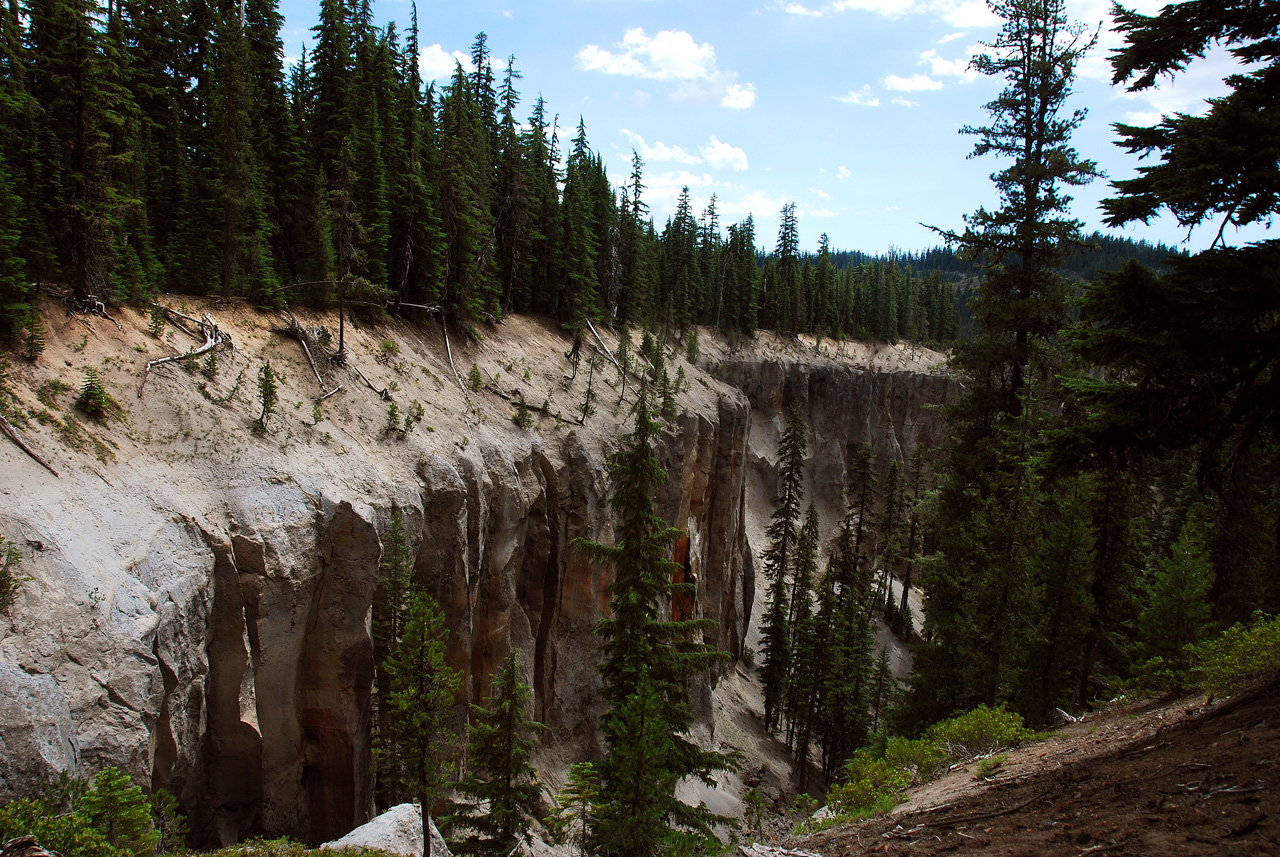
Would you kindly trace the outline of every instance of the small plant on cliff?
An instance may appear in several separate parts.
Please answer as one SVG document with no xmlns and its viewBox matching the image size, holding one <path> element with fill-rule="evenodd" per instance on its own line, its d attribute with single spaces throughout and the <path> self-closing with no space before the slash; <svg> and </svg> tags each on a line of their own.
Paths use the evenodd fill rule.
<svg viewBox="0 0 1280 857">
<path fill-rule="evenodd" d="M 483 385 L 483 377 L 480 369 L 476 363 L 473 363 L 468 374 L 468 387 L 473 392 L 478 392 Z"/>
<path fill-rule="evenodd" d="M 532 417 L 527 402 L 522 393 L 517 406 L 517 410 L 513 418 L 513 422 L 519 427 L 526 430 L 532 423 Z"/>
<path fill-rule="evenodd" d="M 531 845 L 529 809 L 541 794 L 530 759 L 540 725 L 526 714 L 532 691 L 520 679 L 521 666 L 518 649 L 511 648 L 501 669 L 492 677 L 490 693 L 483 706 L 472 706 L 473 721 L 468 728 L 467 757 L 469 764 L 467 775 L 457 787 L 464 799 L 444 821 L 450 831 L 471 831 L 468 835 L 449 839 L 454 854 L 502 857 L 515 852 L 521 844 Z"/>
<path fill-rule="evenodd" d="M 85 371 L 85 378 L 76 404 L 84 411 L 91 416 L 98 418 L 105 416 L 115 403 L 107 392 L 99 374 L 95 368 L 89 366 Z"/>
<path fill-rule="evenodd" d="M 401 430 L 401 426 L 399 408 L 395 402 L 389 403 L 387 421 L 384 430 L 384 434 L 399 434 Z"/>
<path fill-rule="evenodd" d="M 277 399 L 277 376 L 268 360 L 259 370 L 258 391 L 261 408 L 261 412 L 256 422 L 257 431 L 262 432 L 267 432 L 269 418 L 276 413 Z"/>
<path fill-rule="evenodd" d="M 29 362 L 35 362 L 45 350 L 45 332 L 37 309 L 32 306 L 24 332 L 23 341 L 24 355 Z"/>
<path fill-rule="evenodd" d="M 165 308 L 160 303 L 153 303 L 150 309 L 148 329 L 152 336 L 158 339 L 162 337 L 165 331 L 167 317 Z"/>
</svg>

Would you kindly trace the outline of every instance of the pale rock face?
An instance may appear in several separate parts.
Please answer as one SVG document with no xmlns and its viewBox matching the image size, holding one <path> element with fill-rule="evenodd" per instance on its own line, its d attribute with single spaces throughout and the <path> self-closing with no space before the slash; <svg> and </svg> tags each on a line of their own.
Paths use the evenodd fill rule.
<svg viewBox="0 0 1280 857">
<path fill-rule="evenodd" d="M 540 432 L 515 430 L 498 397 L 480 398 L 493 414 L 477 425 L 456 389 L 438 379 L 450 371 L 415 332 L 403 335 L 405 359 L 422 360 L 421 373 L 369 366 L 430 405 L 424 428 L 398 443 L 361 428 L 385 421 L 385 403 L 361 388 L 327 401 L 324 438 L 297 417 L 266 439 L 251 433 L 244 403 L 210 406 L 178 370 L 154 374 L 144 399 L 116 393 L 133 411 L 126 428 L 98 428 L 120 451 L 111 465 L 65 449 L 49 434 L 30 435 L 63 472 L 58 480 L 8 444 L 0 444 L 0 531 L 24 549 L 22 589 L 8 617 L 0 617 L 0 801 L 37 793 L 41 782 L 64 770 L 84 777 L 113 764 L 148 788 L 166 788 L 179 797 L 197 845 L 216 846 L 254 835 L 289 835 L 312 844 L 335 840 L 372 816 L 370 728 L 374 665 L 370 612 L 392 511 L 399 508 L 415 558 L 414 578 L 441 602 L 450 630 L 448 661 L 465 676 L 453 713 L 459 727 L 511 646 L 522 650 L 536 717 L 547 725 L 537 761 L 548 770 L 599 753 L 595 627 L 607 609 L 611 573 L 573 551 L 574 538 L 612 542 L 606 460 L 625 428 L 625 406 L 580 428 L 555 423 Z M 743 651 L 756 587 L 745 505 L 748 479 L 769 479 L 769 453 L 748 454 L 751 433 L 776 430 L 783 399 L 804 401 L 824 457 L 811 475 L 815 485 L 839 481 L 848 444 L 870 439 L 879 452 L 901 454 L 923 433 L 920 405 L 945 393 L 932 379 L 725 362 L 717 380 L 692 369 L 680 416 L 665 425 L 658 453 L 671 478 L 657 501 L 663 518 L 689 534 L 676 547 L 684 578 L 696 584 L 697 596 L 674 607 L 683 616 L 715 619 L 706 640 L 737 655 Z M 288 371 L 281 402 L 315 396 L 298 388 L 311 370 L 271 341 L 251 315 L 236 331 L 237 352 L 224 358 L 255 371 L 254 346 Z M 103 325 L 85 357 L 53 341 L 47 356 L 51 366 L 136 352 L 130 336 Z M 702 741 L 714 742 L 711 675 L 691 690 Z M 513 342 L 541 338 L 553 358 L 568 346 L 535 323 L 511 318 Z M 557 361 L 530 364 L 561 397 L 570 398 Z M 156 447 L 150 425 L 190 427 Z M 467 359 L 511 360 L 492 340 L 497 358 L 475 351 Z M 146 319 L 125 317 L 142 332 Z"/>
<path fill-rule="evenodd" d="M 323 843 L 322 848 L 337 850 L 349 847 L 373 848 L 408 857 L 423 857 L 423 834 L 422 815 L 417 804 L 403 803 L 390 809 L 335 841 Z M 431 844 L 431 857 L 450 857 L 450 852 L 437 829 L 434 820 L 430 820 Z"/>
<path fill-rule="evenodd" d="M 7 663 L 0 663 L 0 801 L 6 801 L 24 792 L 27 783 L 56 779 L 59 773 L 76 771 L 78 755 L 71 726 L 70 710 L 66 699 L 54 678 L 48 675 L 30 675 Z"/>
</svg>

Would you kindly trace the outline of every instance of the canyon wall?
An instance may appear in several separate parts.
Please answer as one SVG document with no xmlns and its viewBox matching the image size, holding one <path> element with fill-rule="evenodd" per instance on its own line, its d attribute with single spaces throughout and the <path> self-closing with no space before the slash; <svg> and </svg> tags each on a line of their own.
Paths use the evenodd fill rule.
<svg viewBox="0 0 1280 857">
<path fill-rule="evenodd" d="M 427 401 L 418 429 L 402 437 L 378 430 L 387 405 L 356 385 L 309 422 L 301 415 L 309 368 L 247 312 L 218 321 L 237 336 L 231 369 L 254 370 L 263 353 L 282 371 L 283 415 L 267 435 L 252 431 L 252 401 L 201 397 L 179 370 L 137 385 L 143 358 L 111 363 L 141 336 L 147 319 L 124 314 L 125 331 L 96 325 L 87 349 L 51 319 L 53 345 L 46 365 L 22 368 L 14 385 L 17 407 L 52 418 L 26 421 L 27 438 L 60 469 L 57 478 L 7 443 L 0 447 L 0 531 L 21 549 L 24 581 L 10 614 L 0 619 L 0 801 L 37 792 L 41 782 L 65 771 L 81 776 L 115 764 L 147 788 L 167 788 L 178 796 L 198 845 L 219 845 L 254 834 L 289 835 L 313 844 L 339 837 L 372 813 L 370 726 L 374 660 L 370 616 L 392 510 L 400 510 L 415 559 L 414 577 L 439 599 L 451 632 L 447 659 L 465 675 L 454 713 L 459 726 L 511 646 L 519 647 L 538 718 L 547 725 L 541 752 L 548 767 L 599 753 L 594 629 L 607 607 L 610 570 L 587 563 L 571 546 L 575 537 L 611 542 L 606 459 L 626 425 L 626 405 L 599 403 L 600 415 L 580 426 L 559 414 L 527 432 L 510 424 L 505 384 L 545 387 L 544 416 L 581 394 L 583 380 L 563 376 L 559 332 L 521 321 L 471 348 L 464 358 L 485 366 L 492 385 L 473 396 L 451 384 L 440 346 L 416 329 L 348 332 L 353 345 L 386 355 L 393 334 L 404 359 L 366 364 L 366 372 L 405 402 Z M 815 453 L 842 462 L 850 445 L 865 438 L 889 450 L 916 442 L 928 420 L 921 408 L 943 389 L 927 378 L 763 360 L 725 359 L 712 376 L 687 365 L 691 384 L 662 434 L 659 455 L 671 478 L 658 500 L 663 518 L 686 532 L 676 552 L 698 595 L 680 610 L 719 622 L 707 640 L 737 655 L 743 650 L 756 587 L 745 505 L 752 473 L 768 470 L 768 454 L 749 454 L 748 435 L 780 426 L 782 401 L 804 402 L 815 432 Z M 66 401 L 34 394 L 88 362 L 106 363 L 124 414 L 106 425 L 81 421 Z M 693 708 L 711 742 L 713 676 L 693 689 Z M 72 419 L 92 443 L 64 444 Z M 820 459 L 814 479 L 839 479 Z"/>
</svg>

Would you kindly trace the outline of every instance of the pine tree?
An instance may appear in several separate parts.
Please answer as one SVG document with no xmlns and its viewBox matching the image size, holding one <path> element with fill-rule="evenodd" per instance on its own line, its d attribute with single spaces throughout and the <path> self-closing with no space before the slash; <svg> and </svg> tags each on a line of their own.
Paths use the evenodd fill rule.
<svg viewBox="0 0 1280 857">
<path fill-rule="evenodd" d="M 609 752 L 600 765 L 602 788 L 595 833 L 604 855 L 640 855 L 666 848 L 692 848 L 712 842 L 717 818 L 703 803 L 691 808 L 675 797 L 675 786 L 682 778 L 696 776 L 711 786 L 714 772 L 731 768 L 733 760 L 725 754 L 703 750 L 685 736 L 692 723 L 685 681 L 728 656 L 698 639 L 715 625 L 706 619 L 664 620 L 660 612 L 673 595 L 691 593 L 693 583 L 674 583 L 675 564 L 667 557 L 679 531 L 666 525 L 658 515 L 654 497 L 668 478 L 655 457 L 654 444 L 661 430 L 650 409 L 643 386 L 632 411 L 634 427 L 610 459 L 615 545 L 611 547 L 579 539 L 574 547 L 592 559 L 613 566 L 614 579 L 610 587 L 610 614 L 597 625 L 603 658 L 599 668 L 604 682 L 599 695 L 609 708 L 601 724 Z"/>
<path fill-rule="evenodd" d="M 592 832 L 595 822 L 593 813 L 599 798 L 599 777 L 592 762 L 577 762 L 570 767 L 564 788 L 556 796 L 553 812 L 545 820 L 555 842 L 562 843 L 567 841 L 574 845 L 581 857 L 587 857 L 593 849 L 594 843 Z"/>
<path fill-rule="evenodd" d="M 769 543 L 762 555 L 763 570 L 769 585 L 767 610 L 762 631 L 762 679 L 765 690 L 765 726 L 770 729 L 779 728 L 786 692 L 786 681 L 791 669 L 791 626 L 792 599 L 787 596 L 793 582 L 788 579 L 793 572 L 795 546 L 798 541 L 804 495 L 804 467 L 807 450 L 807 424 L 798 405 L 793 405 L 787 425 L 779 441 L 778 504 L 765 535 Z"/>
<path fill-rule="evenodd" d="M 385 536 L 380 567 L 381 580 L 374 600 L 372 616 L 372 638 L 376 668 L 377 693 L 375 697 L 377 734 L 375 740 L 377 767 L 376 787 L 380 806 L 389 807 L 401 802 L 404 774 L 402 742 L 395 731 L 388 697 L 392 679 L 386 671 L 386 659 L 402 642 L 412 600 L 415 594 L 413 582 L 413 553 L 404 526 L 404 517 L 400 507 L 393 507 Z"/>
<path fill-rule="evenodd" d="M 383 664 L 390 681 L 387 697 L 395 730 L 402 744 L 406 787 L 417 799 L 423 817 L 423 855 L 431 857 L 431 843 L 429 811 L 444 781 L 444 762 L 452 741 L 447 719 L 460 681 L 459 673 L 446 664 L 445 655 L 447 633 L 443 613 L 430 595 L 418 591 L 412 600 L 402 639 Z"/>
<path fill-rule="evenodd" d="M 1206 543 L 1207 524 L 1203 507 L 1193 506 L 1167 555 L 1155 557 L 1147 585 L 1147 604 L 1138 617 L 1138 635 L 1145 656 L 1176 659 L 1186 645 L 1201 641 L 1208 629 L 1211 616 L 1208 596 L 1214 580 L 1213 566 Z"/>
<path fill-rule="evenodd" d="M 472 721 L 468 728 L 467 753 L 468 771 L 457 789 L 467 800 L 456 804 L 446 824 L 454 830 L 471 830 L 471 835 L 449 840 L 452 853 L 506 857 L 523 844 L 531 843 L 529 809 L 540 795 L 530 757 L 541 725 L 527 715 L 531 694 L 530 688 L 520 680 L 521 665 L 518 650 L 512 647 L 501 669 L 491 678 L 490 693 L 483 706 L 472 706 Z"/>
<path fill-rule="evenodd" d="M 978 336 L 958 347 L 953 364 L 967 375 L 966 394 L 946 410 L 952 447 L 940 468 L 938 514 L 934 521 L 942 555 L 924 581 L 930 595 L 927 618 L 928 650 L 918 659 L 911 706 L 927 718 L 939 719 L 960 704 L 994 703 L 1016 690 L 1020 638 L 1015 615 L 1018 593 L 1034 583 L 1032 520 L 1038 497 L 1032 462 L 1048 412 L 1039 403 L 1056 394 L 1057 356 L 1043 345 L 1066 320 L 1066 280 L 1055 270 L 1068 251 L 1080 243 L 1079 222 L 1066 217 L 1068 188 L 1089 182 L 1097 173 L 1094 163 L 1080 158 L 1070 144 L 1071 135 L 1084 119 L 1084 110 L 1065 111 L 1077 65 L 1096 40 L 1066 20 L 1062 0 L 1002 0 L 991 6 L 1005 21 L 999 34 L 972 63 L 981 74 L 1004 77 L 1006 88 L 987 107 L 991 124 L 961 129 L 977 138 L 973 156 L 994 154 L 1011 162 L 992 175 L 1002 206 L 967 216 L 964 234 L 942 233 L 985 267 L 978 298 L 970 302 L 979 326 Z"/>
</svg>

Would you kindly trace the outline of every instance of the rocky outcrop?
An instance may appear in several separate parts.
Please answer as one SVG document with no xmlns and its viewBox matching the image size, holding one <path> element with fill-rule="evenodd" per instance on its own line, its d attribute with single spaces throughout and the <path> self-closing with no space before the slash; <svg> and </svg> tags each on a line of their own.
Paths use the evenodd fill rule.
<svg viewBox="0 0 1280 857">
<path fill-rule="evenodd" d="M 403 514 L 416 577 L 443 605 L 451 633 L 447 659 L 464 674 L 454 722 L 486 694 L 489 676 L 513 646 L 522 651 L 549 768 L 599 753 L 595 626 L 607 609 L 611 573 L 572 550 L 576 537 L 611 542 L 606 459 L 625 427 L 626 408 L 599 405 L 600 415 L 581 427 L 546 415 L 577 410 L 584 382 L 564 377 L 560 334 L 531 321 L 508 320 L 507 332 L 456 356 L 482 364 L 495 383 L 474 398 L 452 385 L 444 348 L 418 329 L 347 331 L 352 355 L 401 353 L 400 362 L 366 360 L 365 371 L 404 402 L 428 402 L 417 430 L 402 440 L 383 431 L 387 404 L 356 384 L 304 419 L 310 369 L 288 343 L 272 339 L 252 314 L 218 310 L 240 349 L 224 357 L 230 376 L 269 355 L 281 378 L 282 413 L 271 435 L 254 434 L 243 394 L 210 401 L 178 370 L 153 373 L 144 398 L 116 391 L 128 411 L 115 424 L 75 424 L 94 443 L 65 447 L 62 435 L 31 420 L 28 436 L 59 465 L 60 479 L 8 445 L 0 445 L 0 532 L 24 549 L 19 598 L 0 626 L 0 801 L 30 793 L 61 770 L 84 776 L 114 764 L 147 788 L 167 788 L 178 796 L 198 845 L 215 846 L 256 834 L 289 835 L 313 844 L 335 840 L 372 816 L 370 725 L 374 669 L 370 616 L 392 510 Z M 756 589 L 747 536 L 748 482 L 769 469 L 769 452 L 748 453 L 752 432 L 777 432 L 784 402 L 801 401 L 809 412 L 819 459 L 812 478 L 838 480 L 850 445 L 865 441 L 898 455 L 927 432 L 919 406 L 946 394 L 943 380 L 824 367 L 729 360 L 720 365 L 719 380 L 691 368 L 677 417 L 665 424 L 658 454 L 670 477 L 658 500 L 663 518 L 683 531 L 675 556 L 698 594 L 673 606 L 678 616 L 716 619 L 707 641 L 738 655 L 743 650 Z M 45 365 L 18 368 L 19 400 L 33 415 L 45 402 L 34 395 L 48 375 L 73 388 L 77 361 L 108 367 L 120 384 L 141 374 L 145 317 L 122 309 L 125 331 L 104 325 L 83 342 L 53 314 Z M 542 363 L 521 358 L 529 400 L 547 399 L 541 431 L 514 428 L 496 378 L 519 378 L 512 342 L 546 355 Z M 707 741 L 714 740 L 711 676 L 693 690 L 693 709 Z"/>
<path fill-rule="evenodd" d="M 775 496 L 778 440 L 794 405 L 806 418 L 810 432 L 806 480 L 809 495 L 830 506 L 839 503 L 849 479 L 851 460 L 858 448 L 869 446 L 880 473 L 891 460 L 907 466 L 916 447 L 936 451 L 945 440 L 944 426 L 934 410 L 959 393 L 958 381 L 909 351 L 898 360 L 901 365 L 881 359 L 875 368 L 813 352 L 769 356 L 753 353 L 727 355 L 714 370 L 717 377 L 746 394 L 753 409 L 751 467 L 763 479 L 766 496 Z M 893 355 L 895 348 L 880 346 Z M 924 351 L 924 357 L 941 357 Z"/>
<path fill-rule="evenodd" d="M 391 808 L 337 840 L 324 843 L 322 848 L 340 851 L 349 848 L 368 848 L 408 857 L 420 857 L 423 853 L 423 828 L 422 815 L 417 804 L 404 803 Z M 451 853 L 436 827 L 434 820 L 429 819 L 432 857 L 450 857 Z"/>
</svg>

